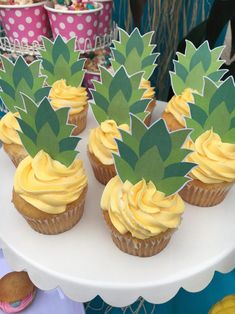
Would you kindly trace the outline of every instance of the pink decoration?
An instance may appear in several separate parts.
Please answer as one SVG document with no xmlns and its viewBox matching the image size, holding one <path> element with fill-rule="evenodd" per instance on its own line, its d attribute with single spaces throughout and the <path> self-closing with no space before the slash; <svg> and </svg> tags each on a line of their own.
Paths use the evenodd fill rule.
<svg viewBox="0 0 235 314">
<path fill-rule="evenodd" d="M 50 37 L 50 27 L 46 11 L 44 8 L 44 1 L 39 3 L 24 5 L 0 5 L 0 15 L 3 27 L 9 40 L 12 42 L 16 39 L 22 42 L 26 43 L 31 43 L 35 41 L 41 42 L 41 35 L 46 37 Z"/>
<path fill-rule="evenodd" d="M 52 30 L 53 37 L 55 38 L 59 34 L 66 40 L 76 36 L 78 41 L 78 49 L 83 50 L 87 50 L 95 47 L 96 39 L 98 35 L 99 16 L 101 11 L 103 7 L 102 4 L 97 4 L 98 6 L 95 10 L 73 11 L 70 10 L 66 11 L 57 10 L 45 4 L 46 11 L 47 10 Z"/>
<path fill-rule="evenodd" d="M 35 294 L 35 292 L 33 292 L 20 302 L 19 306 L 15 307 L 10 305 L 12 304 L 5 302 L 0 302 L 0 309 L 5 312 L 8 313 L 17 313 L 23 310 L 33 301 Z"/>
<path fill-rule="evenodd" d="M 89 99 L 93 98 L 92 97 L 91 93 L 89 89 L 93 89 L 94 87 L 93 82 L 92 84 L 92 80 L 95 80 L 100 81 L 100 73 L 96 72 L 91 72 L 86 70 L 85 73 L 84 79 L 83 82 L 83 86 L 87 88 Z"/>
<path fill-rule="evenodd" d="M 95 0 L 99 3 L 101 3 L 103 4 L 103 8 L 100 15 L 99 24 L 99 35 L 102 36 L 108 33 L 110 33 L 111 29 L 112 18 L 112 14 L 113 0 Z"/>
</svg>

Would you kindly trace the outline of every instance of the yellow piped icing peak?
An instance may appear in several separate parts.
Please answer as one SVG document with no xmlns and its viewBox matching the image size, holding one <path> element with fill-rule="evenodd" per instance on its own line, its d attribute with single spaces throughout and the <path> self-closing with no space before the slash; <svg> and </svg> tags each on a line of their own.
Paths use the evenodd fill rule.
<svg viewBox="0 0 235 314">
<path fill-rule="evenodd" d="M 112 223 L 117 230 L 122 234 L 130 232 L 132 236 L 141 239 L 146 239 L 150 237 L 155 236 L 169 229 L 174 229 L 178 227 L 181 221 L 181 216 L 185 208 L 184 203 L 179 195 L 176 194 L 166 197 L 165 194 L 157 190 L 155 186 L 152 182 L 147 182 L 143 179 L 134 185 L 127 180 L 124 184 L 117 175 L 109 181 L 104 190 L 101 200 L 101 209 L 108 212 Z"/>
<path fill-rule="evenodd" d="M 231 182 L 235 181 L 235 144 L 223 143 L 219 135 L 213 132 L 213 130 L 208 130 L 199 136 L 194 143 L 190 140 L 186 142 L 185 146 L 190 149 L 194 152 L 187 156 L 186 161 L 191 162 L 198 164 L 199 165 L 191 170 L 190 176 L 195 179 L 207 184 L 219 183 L 224 182 Z"/>
<path fill-rule="evenodd" d="M 144 93 L 143 98 L 152 99 L 154 98 L 155 94 L 154 87 L 151 87 L 151 84 L 149 80 L 142 79 L 140 84 L 140 88 L 144 88 L 147 90 Z"/>
<path fill-rule="evenodd" d="M 234 314 L 235 312 L 235 295 L 231 295 L 227 296 L 217 303 L 212 307 L 208 314 Z"/>
<path fill-rule="evenodd" d="M 112 153 L 117 153 L 118 149 L 115 138 L 121 139 L 121 135 L 118 128 L 128 131 L 130 127 L 126 124 L 122 124 L 118 126 L 114 120 L 107 120 L 102 122 L 100 126 L 96 128 L 90 130 L 88 145 L 89 152 L 93 154 L 102 164 L 107 165 L 111 165 L 114 163 L 113 160 Z"/>
<path fill-rule="evenodd" d="M 51 214 L 58 214 L 65 211 L 67 205 L 78 199 L 81 194 L 88 183 L 82 160 L 77 159 L 68 167 L 53 159 L 46 153 L 40 150 L 34 158 L 28 156 L 20 163 L 16 171 L 14 179 L 14 190 L 26 201 L 41 211 Z"/>
<path fill-rule="evenodd" d="M 51 103 L 54 109 L 58 109 L 62 107 L 71 107 L 70 112 L 68 113 L 72 114 L 70 115 L 79 113 L 83 110 L 84 110 L 88 103 L 88 98 L 86 88 L 82 87 L 75 87 L 67 85 L 65 80 L 62 79 L 57 81 L 52 85 L 49 96 L 50 100 L 51 98 Z"/>
<path fill-rule="evenodd" d="M 16 113 L 8 112 L 8 113 L 4 115 L 0 121 L 0 141 L 1 141 L 6 144 L 15 144 L 22 145 L 20 138 L 17 132 L 18 131 L 20 130 L 20 127 L 16 118 L 17 117 L 19 117 L 19 113 L 18 112 Z"/>
<path fill-rule="evenodd" d="M 190 110 L 188 104 L 189 103 L 193 103 L 194 99 L 193 94 L 192 95 L 193 90 L 189 88 L 188 88 L 183 91 L 181 95 L 174 95 L 168 103 L 165 109 L 165 112 L 168 113 L 172 114 L 174 117 L 182 127 L 186 127 L 184 117 L 189 117 L 190 115 Z"/>
</svg>

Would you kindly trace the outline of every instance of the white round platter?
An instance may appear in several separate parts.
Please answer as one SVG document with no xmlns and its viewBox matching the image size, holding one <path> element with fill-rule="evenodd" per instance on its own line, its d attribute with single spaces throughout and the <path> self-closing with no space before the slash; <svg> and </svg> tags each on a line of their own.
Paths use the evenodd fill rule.
<svg viewBox="0 0 235 314">
<path fill-rule="evenodd" d="M 84 160 L 85 167 L 89 178 L 89 186 L 84 215 L 81 221 L 71 230 L 59 235 L 51 236 L 41 235 L 33 230 L 16 210 L 11 202 L 13 179 L 15 169 L 1 148 L 0 153 L 0 242 L 2 241 L 3 252 L 8 262 L 14 270 L 26 270 L 36 286 L 43 290 L 48 290 L 59 286 L 67 296 L 76 301 L 85 302 L 99 295 L 110 305 L 121 307 L 131 304 L 140 296 L 152 303 L 164 303 L 173 297 L 181 287 L 189 291 L 194 292 L 201 290 L 209 284 L 215 271 L 230 272 L 235 266 L 235 211 L 234 207 L 235 197 L 235 188 L 231 190 L 225 201 L 215 207 L 203 208 L 187 205 L 182 222 L 178 230 L 173 236 L 168 246 L 158 255 L 148 258 L 141 258 L 128 255 L 119 250 L 113 243 L 109 231 L 104 222 L 99 204 L 101 195 L 104 187 L 95 180 L 86 153 L 87 140 L 89 129 L 96 126 L 93 116 L 89 113 L 87 128 L 81 135 L 83 139 L 79 144 L 80 158 Z M 165 104 L 159 102 L 154 113 L 154 118 L 158 118 Z"/>
</svg>

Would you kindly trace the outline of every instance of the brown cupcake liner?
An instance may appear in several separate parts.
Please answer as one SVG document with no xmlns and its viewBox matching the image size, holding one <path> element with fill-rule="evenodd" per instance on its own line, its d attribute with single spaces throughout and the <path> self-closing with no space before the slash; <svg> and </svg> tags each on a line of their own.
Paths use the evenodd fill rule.
<svg viewBox="0 0 235 314">
<path fill-rule="evenodd" d="M 72 135 L 76 135 L 75 136 L 81 133 L 86 127 L 87 120 L 88 106 L 86 106 L 80 113 L 76 114 L 69 115 L 69 121 L 68 119 L 69 124 L 74 124 L 76 126 L 73 131 L 72 134 Z"/>
<path fill-rule="evenodd" d="M 156 236 L 154 236 L 144 240 L 133 237 L 130 232 L 122 235 L 113 225 L 109 217 L 108 211 L 103 211 L 104 218 L 107 224 L 111 230 L 112 239 L 116 246 L 122 251 L 128 254 L 141 257 L 150 257 L 162 251 L 168 244 L 175 229 L 168 229 L 164 232 L 163 232 Z"/>
<path fill-rule="evenodd" d="M 174 131 L 185 128 L 185 127 L 180 124 L 171 113 L 168 113 L 164 111 L 162 114 L 162 117 L 166 123 L 167 127 L 168 127 L 169 131 Z"/>
<path fill-rule="evenodd" d="M 36 217 L 31 217 L 25 214 L 24 213 L 23 209 L 17 206 L 17 200 L 20 196 L 13 192 L 13 201 L 17 210 L 19 211 L 31 227 L 36 231 L 43 234 L 49 235 L 53 235 L 61 233 L 66 231 L 70 229 L 78 223 L 82 216 L 84 211 L 85 199 L 87 189 L 86 187 L 78 199 L 70 204 L 68 204 L 65 212 L 58 214 L 44 214 L 42 211 L 42 218 Z M 24 199 L 22 203 L 24 207 L 24 202 L 28 204 Z M 22 202 L 22 197 L 21 200 Z"/>
<path fill-rule="evenodd" d="M 96 158 L 94 154 L 90 153 L 89 150 L 87 152 L 94 174 L 97 180 L 101 183 L 105 185 L 110 181 L 110 179 L 116 176 L 116 170 L 114 164 L 110 165 L 104 165 Z"/>
<path fill-rule="evenodd" d="M 149 114 L 145 119 L 144 122 L 147 126 L 150 126 L 152 117 L 152 114 L 156 104 L 156 100 L 154 99 L 152 99 L 152 100 L 148 105 L 146 109 L 147 112 L 148 110 Z"/>
<path fill-rule="evenodd" d="M 28 154 L 22 145 L 14 144 L 5 144 L 4 142 L 3 147 L 4 149 L 15 166 L 17 168 L 19 164 L 24 158 L 28 156 Z"/>
<path fill-rule="evenodd" d="M 225 182 L 220 184 L 205 184 L 201 182 L 198 180 L 193 180 L 187 183 L 187 184 L 179 193 L 183 200 L 188 203 L 196 206 L 205 207 L 209 207 L 214 206 L 220 203 L 224 200 L 226 196 L 233 184 L 234 183 L 229 183 Z"/>
</svg>

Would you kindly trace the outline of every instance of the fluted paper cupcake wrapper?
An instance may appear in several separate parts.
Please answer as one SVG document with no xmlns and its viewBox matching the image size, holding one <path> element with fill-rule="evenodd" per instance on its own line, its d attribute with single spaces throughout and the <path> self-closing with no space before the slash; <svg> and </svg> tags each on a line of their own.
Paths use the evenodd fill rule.
<svg viewBox="0 0 235 314">
<path fill-rule="evenodd" d="M 61 233 L 66 231 L 70 229 L 78 223 L 82 216 L 84 211 L 85 197 L 85 195 L 76 205 L 75 207 L 67 210 L 63 213 L 56 215 L 51 215 L 51 217 L 42 219 L 29 217 L 21 213 L 31 227 L 36 231 L 43 234 L 52 235 Z"/>
<path fill-rule="evenodd" d="M 152 117 L 152 114 L 156 104 L 156 100 L 154 99 L 153 99 L 152 100 L 148 105 L 146 109 L 146 111 L 149 111 L 149 115 L 145 118 L 144 123 L 148 126 L 150 126 Z"/>
<path fill-rule="evenodd" d="M 234 183 L 224 183 L 220 185 L 218 184 L 214 184 L 214 186 L 210 185 L 210 189 L 209 187 L 207 188 L 205 183 L 205 187 L 194 184 L 194 180 L 193 180 L 187 184 L 179 193 L 183 200 L 188 203 L 196 206 L 205 207 L 209 207 L 214 206 L 220 203 L 224 200 L 226 196 L 233 184 Z"/>
<path fill-rule="evenodd" d="M 17 144 L 3 144 L 3 147 L 5 151 L 8 155 L 12 162 L 15 166 L 17 168 L 19 164 L 24 158 L 28 156 L 28 154 L 24 148 L 23 146 Z M 15 148 L 11 146 L 15 145 Z"/>
<path fill-rule="evenodd" d="M 111 178 L 113 178 L 116 174 L 116 172 L 114 164 L 110 165 L 104 165 L 100 162 L 97 159 L 94 155 L 89 152 L 89 149 L 88 151 L 88 155 L 93 171 L 96 178 L 99 182 L 105 185 L 109 182 Z"/>
<path fill-rule="evenodd" d="M 168 229 L 164 232 L 163 232 L 156 236 L 154 236 L 144 240 L 133 237 L 129 232 L 122 235 L 112 224 L 110 220 L 109 215 L 107 211 L 103 211 L 105 221 L 111 230 L 112 235 L 112 239 L 116 246 L 122 251 L 131 255 L 142 257 L 150 257 L 162 251 L 168 244 L 175 229 Z"/>
<path fill-rule="evenodd" d="M 76 125 L 76 129 L 75 127 L 73 131 L 72 134 L 72 135 L 76 135 L 75 136 L 79 134 L 86 128 L 87 118 L 88 106 L 86 106 L 81 112 L 77 114 L 69 115 L 69 124 L 73 124 Z"/>
</svg>

